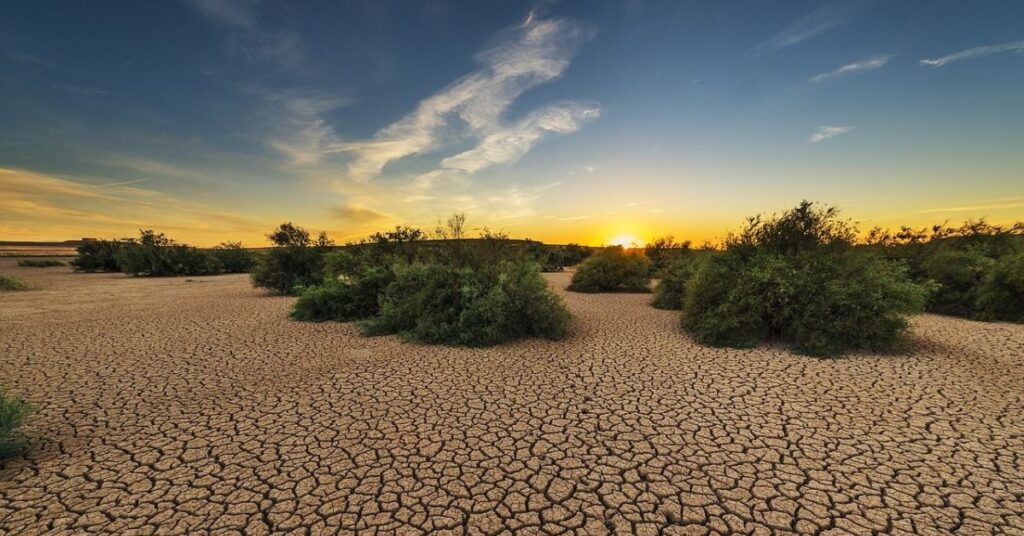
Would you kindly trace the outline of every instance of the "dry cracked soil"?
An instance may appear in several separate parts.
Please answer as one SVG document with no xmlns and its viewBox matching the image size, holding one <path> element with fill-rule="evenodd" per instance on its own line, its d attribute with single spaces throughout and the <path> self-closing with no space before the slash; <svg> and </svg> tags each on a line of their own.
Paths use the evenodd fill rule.
<svg viewBox="0 0 1024 536">
<path fill-rule="evenodd" d="M 296 323 L 286 318 L 292 300 L 251 289 L 245 276 L 145 279 L 109 274 L 73 274 L 66 268 L 20 269 L 0 259 L 0 272 L 20 275 L 39 289 L 0 295 L 0 383 L 35 403 L 37 412 L 25 430 L 32 438 L 27 454 L 4 461 L 0 475 L 0 534 L 427 534 L 1024 534 L 1024 326 L 925 315 L 913 320 L 912 348 L 899 355 L 855 355 L 839 360 L 808 359 L 774 346 L 737 350 L 700 347 L 678 329 L 678 314 L 652 309 L 647 295 L 564 295 L 575 317 L 571 338 L 563 341 L 530 340 L 483 350 L 406 344 L 394 337 L 364 338 L 353 325 Z M 546 276 L 559 293 L 569 281 L 566 273 Z"/>
</svg>

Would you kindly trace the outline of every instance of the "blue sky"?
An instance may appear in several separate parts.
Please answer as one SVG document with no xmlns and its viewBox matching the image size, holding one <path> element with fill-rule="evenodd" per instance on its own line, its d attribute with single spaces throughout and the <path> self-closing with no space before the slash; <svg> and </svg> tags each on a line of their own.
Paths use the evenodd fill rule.
<svg viewBox="0 0 1024 536">
<path fill-rule="evenodd" d="M 123 236 L 148 226 L 200 245 L 238 238 L 259 245 L 265 232 L 284 219 L 327 231 L 343 242 L 398 223 L 428 227 L 451 211 L 465 211 L 472 224 L 549 241 L 601 243 L 624 234 L 643 241 L 664 233 L 699 240 L 722 235 L 747 215 L 784 209 L 804 198 L 836 204 L 865 228 L 986 218 L 1000 223 L 1024 217 L 1024 3 L 1015 1 L 563 2 L 281 2 L 238 0 L 190 0 L 171 2 L 24 2 L 5 7 L 0 32 L 0 239 L 61 239 L 82 236 Z"/>
</svg>

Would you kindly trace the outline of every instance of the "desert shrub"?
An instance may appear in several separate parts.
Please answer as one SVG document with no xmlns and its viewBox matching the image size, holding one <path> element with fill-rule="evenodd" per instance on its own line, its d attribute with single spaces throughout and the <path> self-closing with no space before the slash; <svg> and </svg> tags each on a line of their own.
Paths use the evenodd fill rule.
<svg viewBox="0 0 1024 536">
<path fill-rule="evenodd" d="M 322 283 L 324 279 L 325 254 L 334 245 L 322 231 L 316 240 L 312 240 L 308 231 L 289 222 L 281 225 L 267 237 L 275 246 L 259 258 L 251 274 L 251 279 L 254 286 L 283 294 L 294 294 L 303 288 L 316 286 Z"/>
<path fill-rule="evenodd" d="M 983 319 L 1000 320 L 1020 322 L 1024 320 L 1024 254 L 1017 254 L 1004 256 L 992 264 L 977 288 L 976 297 L 976 305 L 979 317 Z"/>
<path fill-rule="evenodd" d="M 650 262 L 650 272 L 652 276 L 658 277 L 678 259 L 688 254 L 690 250 L 690 241 L 676 242 L 673 236 L 666 236 L 657 239 L 645 246 L 644 250 L 644 254 Z"/>
<path fill-rule="evenodd" d="M 975 316 L 978 297 L 978 288 L 994 261 L 978 252 L 971 250 L 944 249 L 927 257 L 922 264 L 922 270 L 924 277 L 936 283 L 937 287 L 930 299 L 927 307 L 930 312 L 969 317 Z"/>
<path fill-rule="evenodd" d="M 77 257 L 70 263 L 76 271 L 89 272 L 116 272 L 120 271 L 116 256 L 119 250 L 125 245 L 127 241 L 115 240 L 91 240 L 81 243 L 76 249 Z"/>
<path fill-rule="evenodd" d="M 23 260 L 19 260 L 17 264 L 18 267 L 52 267 L 65 266 L 65 262 L 54 260 L 25 259 Z"/>
<path fill-rule="evenodd" d="M 494 268 L 459 267 L 451 264 L 421 263 L 397 267 L 395 271 L 395 281 L 388 286 L 381 298 L 379 315 L 364 324 L 365 332 L 370 335 L 397 334 L 409 339 L 423 342 L 470 346 L 486 346 L 525 337 L 563 338 L 567 331 L 570 315 L 558 296 L 549 289 L 536 264 L 528 262 L 504 262 Z"/>
<path fill-rule="evenodd" d="M 644 256 L 627 252 L 620 246 L 613 246 L 602 250 L 592 255 L 580 265 L 574 274 L 568 290 L 579 292 L 648 292 L 650 279 L 649 272 L 649 262 Z"/>
<path fill-rule="evenodd" d="M 0 291 L 22 291 L 28 289 L 28 285 L 21 279 L 16 277 L 0 274 Z"/>
<path fill-rule="evenodd" d="M 220 271 L 216 259 L 197 248 L 184 244 L 177 243 L 162 233 L 157 233 L 151 230 L 142 230 L 138 240 L 121 246 L 115 255 L 118 264 L 123 272 L 130 275 L 142 275 L 156 277 L 208 275 Z"/>
<path fill-rule="evenodd" d="M 256 262 L 256 257 L 254 253 L 246 248 L 239 242 L 225 242 L 211 249 L 208 253 L 220 273 L 247 273 L 251 271 Z"/>
<path fill-rule="evenodd" d="M 838 219 L 838 212 L 831 208 L 819 209 L 806 201 L 780 216 L 751 218 L 740 234 L 728 237 L 725 252 L 715 255 L 703 262 L 686 287 L 682 326 L 700 342 L 713 345 L 743 347 L 767 340 L 777 340 L 789 343 L 799 352 L 818 356 L 834 356 L 851 349 L 881 350 L 893 347 L 907 328 L 906 316 L 923 308 L 932 286 L 911 282 L 905 263 L 889 261 L 870 251 L 856 249 L 852 246 L 854 230 L 851 224 Z"/>
<path fill-rule="evenodd" d="M 0 387 L 0 459 L 19 453 L 24 445 L 24 436 L 20 429 L 32 410 L 32 406 L 21 398 L 9 395 Z"/>
<path fill-rule="evenodd" d="M 395 278 L 393 270 L 389 267 L 365 268 L 358 276 L 330 280 L 321 285 L 302 290 L 290 316 L 295 320 L 316 322 L 329 321 L 345 322 L 370 318 L 379 312 L 379 298 Z"/>
<path fill-rule="evenodd" d="M 592 249 L 575 243 L 570 243 L 561 248 L 562 266 L 574 266 L 579 264 L 588 258 L 592 253 Z"/>
<path fill-rule="evenodd" d="M 665 269 L 661 273 L 661 277 L 657 286 L 654 291 L 653 306 L 660 309 L 678 310 L 682 309 L 685 295 L 686 286 L 695 273 L 699 261 L 695 255 L 691 254 L 678 257 Z"/>
</svg>

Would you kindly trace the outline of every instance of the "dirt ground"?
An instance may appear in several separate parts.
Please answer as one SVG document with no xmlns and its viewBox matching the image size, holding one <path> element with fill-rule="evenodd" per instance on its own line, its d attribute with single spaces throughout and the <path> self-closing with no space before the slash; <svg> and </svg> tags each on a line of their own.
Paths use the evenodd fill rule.
<svg viewBox="0 0 1024 536">
<path fill-rule="evenodd" d="M 839 360 L 808 359 L 774 347 L 739 350 L 700 347 L 678 330 L 678 314 L 650 308 L 646 295 L 565 295 L 576 321 L 568 341 L 529 341 L 487 349 L 459 349 L 402 343 L 396 337 L 364 338 L 353 325 L 296 323 L 287 319 L 291 298 L 268 296 L 250 287 L 245 276 L 137 280 L 116 274 L 73 274 L 66 268 L 14 268 L 12 259 L 0 259 L 0 272 L 21 276 L 40 289 L 0 295 L 0 382 L 39 407 L 26 431 L 33 439 L 27 455 L 6 461 L 0 471 L 0 534 L 402 533 L 769 534 L 1024 534 L 1024 325 L 980 323 L 928 315 L 913 320 L 914 349 L 903 355 L 858 355 Z M 569 282 L 566 273 L 546 276 L 560 290 Z"/>
</svg>

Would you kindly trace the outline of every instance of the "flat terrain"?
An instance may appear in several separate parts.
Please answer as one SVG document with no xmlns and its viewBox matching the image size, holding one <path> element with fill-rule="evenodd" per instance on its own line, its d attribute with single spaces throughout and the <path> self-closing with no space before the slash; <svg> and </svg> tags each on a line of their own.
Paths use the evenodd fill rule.
<svg viewBox="0 0 1024 536">
<path fill-rule="evenodd" d="M 245 276 L 137 280 L 114 274 L 71 274 L 68 268 L 20 269 L 0 258 L 0 272 L 21 276 L 41 289 L 0 295 L 0 383 L 34 401 L 40 409 L 26 431 L 34 438 L 28 455 L 8 461 L 0 473 L 0 534 L 78 533 L 491 533 L 784 534 L 1024 534 L 1024 326 L 925 316 L 914 319 L 914 348 L 904 355 L 859 355 L 836 361 L 797 356 L 777 347 L 735 350 L 699 347 L 677 328 L 677 314 L 650 308 L 644 295 L 566 295 L 576 319 L 571 339 L 559 342 L 531 341 L 479 351 L 406 344 L 393 337 L 363 338 L 352 325 L 294 323 L 287 319 L 291 298 L 271 297 L 251 288 Z M 559 290 L 569 282 L 567 274 L 547 276 Z"/>
</svg>

